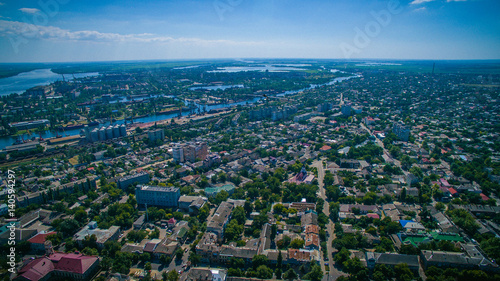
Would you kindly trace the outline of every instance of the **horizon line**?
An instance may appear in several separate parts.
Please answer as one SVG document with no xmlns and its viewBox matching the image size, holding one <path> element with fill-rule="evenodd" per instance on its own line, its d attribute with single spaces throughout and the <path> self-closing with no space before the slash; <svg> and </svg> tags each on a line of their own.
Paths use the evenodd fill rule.
<svg viewBox="0 0 500 281">
<path fill-rule="evenodd" d="M 410 61 L 414 62 L 419 61 L 430 61 L 453 62 L 463 61 L 464 62 L 492 62 L 496 61 L 500 62 L 500 58 L 490 59 L 406 59 L 398 58 L 400 59 L 392 58 L 357 58 L 353 59 L 339 58 L 302 58 L 298 57 L 296 58 L 260 57 L 248 57 L 246 58 L 189 58 L 167 59 L 146 59 L 148 60 L 141 59 L 119 60 L 103 60 L 91 61 L 93 60 L 85 61 L 52 61 L 36 62 L 32 61 L 18 62 L 0 62 L 0 65 L 25 64 L 66 64 L 89 63 L 116 63 L 139 62 L 186 62 L 209 61 L 222 61 L 224 60 L 245 62 L 245 60 L 306 60 L 329 61 L 336 61 L 355 62 L 367 60 L 380 61 L 400 61 L 398 62 Z"/>
</svg>

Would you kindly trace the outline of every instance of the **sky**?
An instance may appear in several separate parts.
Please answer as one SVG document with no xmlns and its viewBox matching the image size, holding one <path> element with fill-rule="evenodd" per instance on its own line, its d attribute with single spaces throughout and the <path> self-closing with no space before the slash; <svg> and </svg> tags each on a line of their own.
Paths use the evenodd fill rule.
<svg viewBox="0 0 500 281">
<path fill-rule="evenodd" d="M 0 0 L 0 63 L 15 62 L 65 62 L 88 61 L 201 59 L 224 58 L 315 58 L 338 59 L 433 59 L 500 59 L 500 1 L 494 0 L 265 0 L 155 0 L 141 1 L 121 0 L 117 1 L 101 0 Z"/>
</svg>

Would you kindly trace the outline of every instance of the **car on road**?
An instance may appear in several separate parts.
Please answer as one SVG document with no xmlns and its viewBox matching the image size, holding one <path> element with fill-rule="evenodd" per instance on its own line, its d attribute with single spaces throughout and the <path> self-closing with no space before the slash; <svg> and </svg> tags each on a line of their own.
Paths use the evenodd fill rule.
<svg viewBox="0 0 500 281">
<path fill-rule="evenodd" d="M 327 266 L 330 264 L 327 262 L 325 262 L 324 265 Z"/>
</svg>

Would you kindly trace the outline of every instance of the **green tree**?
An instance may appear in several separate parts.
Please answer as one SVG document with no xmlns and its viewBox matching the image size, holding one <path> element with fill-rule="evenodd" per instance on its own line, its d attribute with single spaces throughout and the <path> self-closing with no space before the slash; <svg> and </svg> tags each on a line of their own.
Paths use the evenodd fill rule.
<svg viewBox="0 0 500 281">
<path fill-rule="evenodd" d="M 301 249 L 304 245 L 305 241 L 299 238 L 292 240 L 290 244 L 290 248 L 295 249 Z"/>
<path fill-rule="evenodd" d="M 293 280 L 297 278 L 298 277 L 297 274 L 294 269 L 291 268 L 289 269 L 283 274 L 283 278 L 286 280 Z"/>
<path fill-rule="evenodd" d="M 283 249 L 287 249 L 289 247 L 291 240 L 292 239 L 288 236 L 284 236 L 283 239 L 280 240 L 276 242 L 278 249 L 282 250 Z"/>
<path fill-rule="evenodd" d="M 211 197 L 214 199 L 212 199 L 214 204 L 218 205 L 222 202 L 226 201 L 228 199 L 229 195 L 228 191 L 222 190 L 214 197 Z"/>
<path fill-rule="evenodd" d="M 170 281 L 178 281 L 179 279 L 179 275 L 177 271 L 176 270 L 172 270 L 168 272 L 167 279 L 165 280 Z"/>
<path fill-rule="evenodd" d="M 401 264 L 397 264 L 394 268 L 394 270 L 396 278 L 397 281 L 411 281 L 413 278 L 413 274 L 406 263 L 399 263 Z"/>
<path fill-rule="evenodd" d="M 364 267 L 359 258 L 355 257 L 351 259 L 350 259 L 343 263 L 343 264 L 345 271 L 351 274 L 356 274 L 361 271 L 364 270 Z"/>
<path fill-rule="evenodd" d="M 435 206 L 436 210 L 440 211 L 444 211 L 446 209 L 446 205 L 441 202 L 437 202 Z"/>
<path fill-rule="evenodd" d="M 112 262 L 113 262 L 111 258 L 106 256 L 106 257 L 103 258 L 101 263 L 100 264 L 100 265 L 102 269 L 103 270 L 107 272 L 111 268 L 112 264 Z"/>
<path fill-rule="evenodd" d="M 57 234 L 52 234 L 47 236 L 46 239 L 47 240 L 51 241 L 52 245 L 55 246 L 59 245 L 61 243 L 62 239 L 61 235 L 56 233 Z"/>
<path fill-rule="evenodd" d="M 489 257 L 498 261 L 500 260 L 500 238 L 494 237 L 489 239 L 481 241 L 481 249 L 483 249 Z"/>
<path fill-rule="evenodd" d="M 349 250 L 344 247 L 340 250 L 340 251 L 336 253 L 333 259 L 338 264 L 342 264 L 348 260 L 350 255 L 350 254 Z"/>
<path fill-rule="evenodd" d="M 268 263 L 268 258 L 264 255 L 255 255 L 252 259 L 252 265 L 255 270 L 260 266 L 263 265 L 267 265 Z"/>
<path fill-rule="evenodd" d="M 392 268 L 387 266 L 383 264 L 377 264 L 374 269 L 373 279 L 377 281 L 387 280 L 391 280 L 394 276 L 394 272 Z"/>
<path fill-rule="evenodd" d="M 280 250 L 278 255 L 277 262 L 277 268 L 281 269 L 282 267 L 282 254 Z"/>
<path fill-rule="evenodd" d="M 238 224 L 237 220 L 233 218 L 227 226 L 224 233 L 226 241 L 237 241 L 242 233 L 243 233 L 244 227 L 243 225 Z"/>
<path fill-rule="evenodd" d="M 243 225 L 244 225 L 246 220 L 245 211 L 243 207 L 239 206 L 235 208 L 232 213 L 232 218 L 236 220 L 238 224 Z"/>
<path fill-rule="evenodd" d="M 181 248 L 178 248 L 175 252 L 175 256 L 177 260 L 181 260 L 183 256 L 184 252 Z"/>
<path fill-rule="evenodd" d="M 316 281 L 320 281 L 323 277 L 323 273 L 320 265 L 314 265 L 312 268 L 311 272 L 310 272 L 304 276 L 304 279 L 309 280 Z"/>
<path fill-rule="evenodd" d="M 189 258 L 188 259 L 193 265 L 197 265 L 201 260 L 201 256 L 197 254 L 194 252 L 190 252 Z"/>
<path fill-rule="evenodd" d="M 72 219 L 67 219 L 69 220 L 65 220 L 61 223 L 59 225 L 57 230 L 62 233 L 66 237 L 71 236 L 80 228 L 79 224 L 76 220 Z"/>
<path fill-rule="evenodd" d="M 273 272 L 270 268 L 265 265 L 260 265 L 256 270 L 257 276 L 258 278 L 263 279 L 271 279 L 273 276 Z"/>
<path fill-rule="evenodd" d="M 199 211 L 198 218 L 200 222 L 206 221 L 210 213 L 210 209 L 208 205 L 209 204 L 204 204 L 202 208 Z"/>
</svg>

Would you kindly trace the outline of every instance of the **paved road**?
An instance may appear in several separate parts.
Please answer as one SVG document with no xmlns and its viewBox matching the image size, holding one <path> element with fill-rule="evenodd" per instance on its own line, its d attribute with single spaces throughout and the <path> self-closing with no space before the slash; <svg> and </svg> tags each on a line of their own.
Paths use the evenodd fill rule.
<svg viewBox="0 0 500 281">
<path fill-rule="evenodd" d="M 401 166 L 401 162 L 398 160 L 393 158 L 389 152 L 385 147 L 383 143 L 380 139 L 376 138 L 375 138 L 376 142 L 379 146 L 383 148 L 383 153 L 398 167 L 400 167 L 406 177 L 408 174 L 408 172 L 402 169 Z M 362 123 L 360 123 L 361 128 L 362 128 L 368 132 L 369 134 L 370 135 L 375 137 L 372 132 Z"/>
<path fill-rule="evenodd" d="M 334 225 L 333 221 L 329 219 L 329 222 L 326 227 L 327 235 L 327 250 L 328 256 L 329 272 L 326 272 L 324 264 L 325 262 L 322 256 L 321 263 L 324 273 L 323 281 L 327 281 L 332 280 L 336 280 L 339 276 L 346 275 L 345 273 L 339 271 L 334 265 L 332 258 L 332 254 L 334 250 L 332 246 L 332 242 L 335 238 L 334 229 Z M 325 202 L 324 206 L 323 213 L 329 217 L 330 213 L 329 208 L 329 202 L 327 201 L 326 194 L 323 181 L 325 173 L 323 165 L 323 159 L 313 161 L 312 166 L 317 168 L 318 172 L 319 195 Z"/>
</svg>

